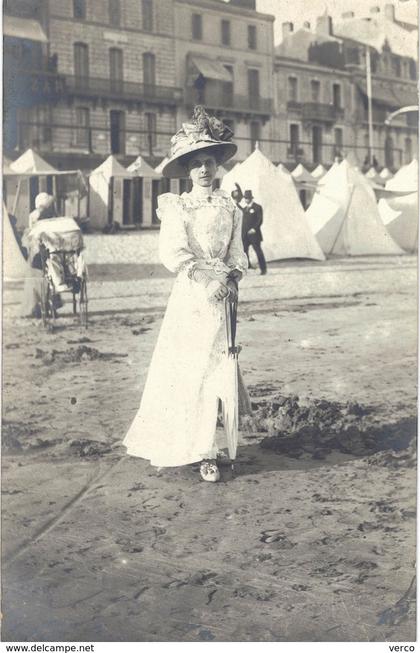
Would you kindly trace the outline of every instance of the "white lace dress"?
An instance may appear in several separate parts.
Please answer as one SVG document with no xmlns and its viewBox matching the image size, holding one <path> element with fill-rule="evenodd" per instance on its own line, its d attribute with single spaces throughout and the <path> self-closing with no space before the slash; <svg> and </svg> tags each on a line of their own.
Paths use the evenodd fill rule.
<svg viewBox="0 0 420 653">
<path fill-rule="evenodd" d="M 169 193 L 159 196 L 158 215 L 162 222 L 159 243 L 160 258 L 166 268 L 177 274 L 151 362 L 139 410 L 123 442 L 129 454 L 150 460 L 152 465 L 163 467 L 179 466 L 215 457 L 217 449 L 215 439 L 218 399 L 223 393 L 224 378 L 222 373 L 226 343 L 224 302 L 210 302 L 204 285 L 190 278 L 187 273 L 196 262 L 205 262 L 217 270 L 237 269 L 244 273 L 247 269 L 247 259 L 243 250 L 241 234 L 241 213 L 223 191 L 214 191 L 210 201 L 193 193 L 180 195 Z"/>
</svg>

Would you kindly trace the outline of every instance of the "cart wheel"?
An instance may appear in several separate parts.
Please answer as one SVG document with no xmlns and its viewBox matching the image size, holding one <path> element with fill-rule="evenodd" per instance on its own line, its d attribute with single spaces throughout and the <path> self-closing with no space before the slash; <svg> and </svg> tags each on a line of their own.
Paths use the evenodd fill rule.
<svg viewBox="0 0 420 653">
<path fill-rule="evenodd" d="M 42 280 L 41 297 L 41 311 L 43 326 L 49 330 L 53 330 L 55 321 L 57 315 L 56 310 L 53 303 L 54 289 L 49 279 L 44 276 Z"/>
<path fill-rule="evenodd" d="M 81 326 L 88 328 L 88 305 L 87 284 L 86 279 L 87 278 L 83 277 L 80 282 L 79 301 L 79 312 L 80 322 Z"/>
</svg>

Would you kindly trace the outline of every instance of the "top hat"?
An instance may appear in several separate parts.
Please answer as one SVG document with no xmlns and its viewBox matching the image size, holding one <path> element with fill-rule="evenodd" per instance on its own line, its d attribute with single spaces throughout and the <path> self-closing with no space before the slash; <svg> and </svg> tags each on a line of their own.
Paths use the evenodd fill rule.
<svg viewBox="0 0 420 653">
<path fill-rule="evenodd" d="M 185 166 L 190 155 L 203 149 L 214 155 L 218 163 L 223 163 L 236 154 L 237 146 L 230 141 L 234 133 L 217 118 L 208 116 L 203 107 L 199 105 L 194 108 L 192 123 L 183 123 L 181 129 L 172 137 L 170 158 L 163 168 L 162 173 L 165 177 L 178 178 L 189 176 Z"/>
<path fill-rule="evenodd" d="M 245 199 L 253 199 L 253 195 L 251 190 L 245 190 L 243 195 Z"/>
</svg>

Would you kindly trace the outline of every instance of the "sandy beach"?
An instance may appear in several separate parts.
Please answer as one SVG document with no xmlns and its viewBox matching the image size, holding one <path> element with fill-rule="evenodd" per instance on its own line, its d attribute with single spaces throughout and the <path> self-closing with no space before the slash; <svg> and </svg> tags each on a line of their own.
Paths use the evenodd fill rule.
<svg viewBox="0 0 420 653">
<path fill-rule="evenodd" d="M 90 267 L 89 294 L 90 325 L 82 331 L 65 304 L 53 334 L 44 330 L 37 320 L 18 318 L 21 284 L 6 283 L 4 290 L 3 367 L 3 641 L 412 641 L 415 637 L 414 585 L 416 485 L 415 453 L 417 374 L 417 262 L 415 256 L 354 258 L 316 263 L 287 262 L 270 266 L 266 278 L 252 272 L 242 283 L 238 330 L 241 368 L 253 403 L 253 416 L 244 422 L 236 474 L 224 468 L 220 484 L 202 483 L 197 465 L 158 471 L 142 460 L 126 456 L 121 442 L 137 408 L 173 278 L 158 265 L 101 264 Z"/>
</svg>

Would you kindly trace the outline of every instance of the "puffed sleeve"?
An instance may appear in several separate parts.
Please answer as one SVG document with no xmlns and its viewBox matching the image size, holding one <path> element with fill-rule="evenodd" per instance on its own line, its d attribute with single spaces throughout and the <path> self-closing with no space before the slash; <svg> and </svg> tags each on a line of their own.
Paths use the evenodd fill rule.
<svg viewBox="0 0 420 653">
<path fill-rule="evenodd" d="M 172 272 L 177 273 L 182 269 L 190 267 L 196 260 L 194 255 L 189 246 L 187 234 L 185 227 L 184 220 L 182 202 L 179 196 L 171 193 L 166 193 L 158 197 L 158 203 L 157 214 L 162 223 L 159 238 L 159 253 L 160 259 L 164 266 Z"/>
<path fill-rule="evenodd" d="M 231 240 L 229 245 L 226 259 L 226 263 L 230 268 L 240 270 L 244 275 L 247 271 L 248 267 L 248 260 L 243 248 L 242 233 L 242 211 L 238 208 L 234 206 L 233 224 L 233 228 Z"/>
</svg>

